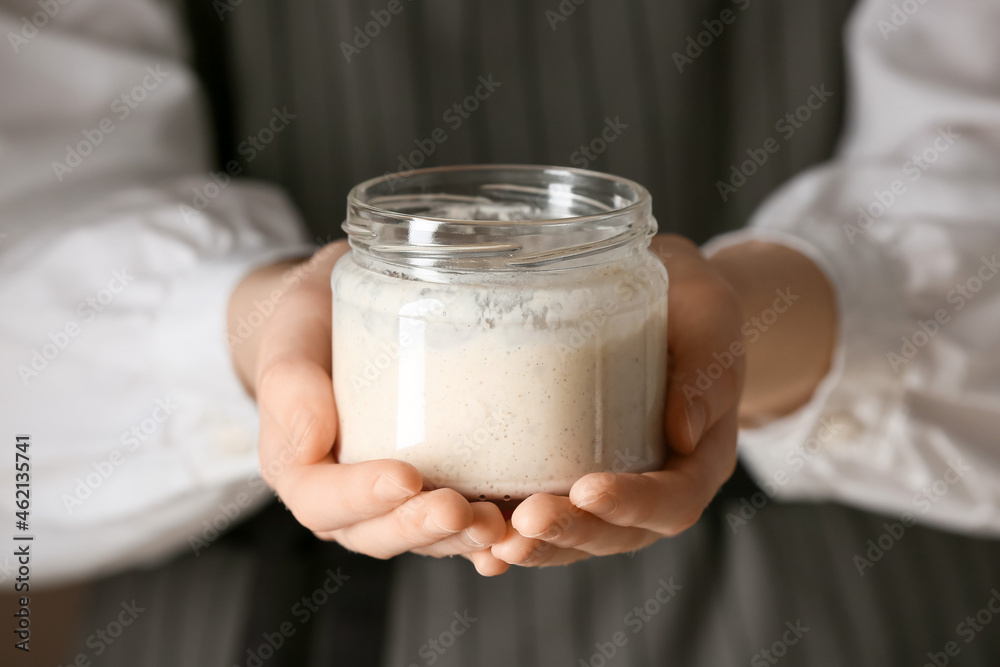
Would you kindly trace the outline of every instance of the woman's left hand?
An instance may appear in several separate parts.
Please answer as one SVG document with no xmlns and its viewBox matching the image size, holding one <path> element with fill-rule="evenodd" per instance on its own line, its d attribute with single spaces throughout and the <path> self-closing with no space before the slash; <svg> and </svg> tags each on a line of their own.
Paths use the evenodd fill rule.
<svg viewBox="0 0 1000 667">
<path fill-rule="evenodd" d="M 651 247 L 666 265 L 670 279 L 668 299 L 668 335 L 669 367 L 665 429 L 670 452 L 663 470 L 640 474 L 592 473 L 575 482 L 568 497 L 538 493 L 526 499 L 514 511 L 503 540 L 492 546 L 490 555 L 501 562 L 525 566 L 563 565 L 594 556 L 634 551 L 690 528 L 735 469 L 738 424 L 737 413 L 744 377 L 743 312 L 736 292 L 693 243 L 679 236 L 656 236 Z M 696 385 L 700 370 L 705 378 L 709 366 L 725 367 L 706 389 L 704 379 Z"/>
</svg>

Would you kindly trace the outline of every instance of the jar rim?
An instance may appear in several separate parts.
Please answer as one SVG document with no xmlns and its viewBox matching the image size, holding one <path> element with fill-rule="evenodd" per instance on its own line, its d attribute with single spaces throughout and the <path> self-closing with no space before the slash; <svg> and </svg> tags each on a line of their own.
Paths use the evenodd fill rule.
<svg viewBox="0 0 1000 667">
<path fill-rule="evenodd" d="M 348 194 L 347 218 L 343 225 L 354 249 L 396 265 L 458 270 L 505 270 L 588 264 L 603 261 L 594 257 L 656 233 L 649 191 L 640 184 L 619 176 L 571 167 L 516 164 L 471 164 L 427 168 L 385 174 L 355 185 Z M 451 217 L 440 214 L 444 209 L 467 213 Z"/>
<path fill-rule="evenodd" d="M 634 208 L 640 208 L 645 205 L 651 205 L 651 195 L 645 187 L 630 179 L 602 172 L 572 167 L 548 165 L 515 164 L 481 164 L 451 165 L 416 169 L 405 173 L 393 172 L 371 178 L 352 187 L 348 194 L 348 207 L 356 206 L 387 217 L 397 217 L 409 219 L 411 215 L 373 205 L 361 197 L 364 193 L 381 184 L 422 175 L 477 171 L 515 171 L 545 173 L 559 172 L 579 175 L 622 185 L 636 193 L 636 200 L 627 206 L 607 212 L 569 218 L 546 218 L 531 220 L 531 224 L 545 224 L 564 223 L 571 220 L 577 222 L 606 217 L 610 214 L 624 213 Z M 480 224 L 489 221 L 421 216 L 422 219 L 448 223 Z"/>
</svg>

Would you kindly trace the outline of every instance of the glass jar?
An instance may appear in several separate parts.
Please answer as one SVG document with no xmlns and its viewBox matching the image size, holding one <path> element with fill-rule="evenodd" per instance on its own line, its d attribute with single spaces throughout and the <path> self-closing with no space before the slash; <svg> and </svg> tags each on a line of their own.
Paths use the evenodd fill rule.
<svg viewBox="0 0 1000 667">
<path fill-rule="evenodd" d="M 604 174 L 570 168 L 484 165 L 427 169 L 379 177 L 356 186 L 349 194 L 346 229 L 352 249 L 333 269 L 333 381 L 339 417 L 338 461 L 350 463 L 383 458 L 406 460 L 422 472 L 427 488 L 451 487 L 471 499 L 516 500 L 537 492 L 565 495 L 580 476 L 597 471 L 638 472 L 660 468 L 664 454 L 664 403 L 667 374 L 667 273 L 648 247 L 656 228 L 649 192 L 634 182 Z"/>
</svg>

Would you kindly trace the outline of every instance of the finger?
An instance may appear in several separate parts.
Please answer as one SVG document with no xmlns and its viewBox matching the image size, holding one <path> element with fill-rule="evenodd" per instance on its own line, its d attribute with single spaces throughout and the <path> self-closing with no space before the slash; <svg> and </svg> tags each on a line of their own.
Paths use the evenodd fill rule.
<svg viewBox="0 0 1000 667">
<path fill-rule="evenodd" d="M 575 549 L 593 555 L 606 555 L 638 550 L 651 544 L 662 536 L 646 529 L 612 524 L 576 507 L 569 498 L 544 494 L 536 494 L 523 501 L 512 514 L 511 524 L 522 536 L 539 540 L 558 547 Z"/>
<path fill-rule="evenodd" d="M 471 561 L 480 575 L 488 577 L 497 576 L 506 572 L 511 565 L 493 556 L 491 550 L 487 550 L 471 552 L 471 553 L 462 555 Z"/>
<path fill-rule="evenodd" d="M 591 557 L 587 553 L 573 549 L 563 549 L 541 540 L 523 537 L 518 531 L 508 524 L 507 533 L 503 540 L 491 548 L 491 552 L 494 557 L 509 564 L 525 567 L 540 567 L 570 564 Z"/>
<path fill-rule="evenodd" d="M 314 299 L 307 299 L 305 293 L 299 292 L 288 297 L 304 303 L 283 309 L 281 321 L 272 323 L 261 343 L 261 361 L 255 386 L 261 417 L 273 419 L 275 439 L 262 440 L 262 456 L 274 456 L 277 449 L 289 449 L 303 463 L 313 463 L 322 459 L 332 448 L 337 434 L 337 415 L 330 372 L 330 317 L 328 304 L 325 313 L 319 313 Z"/>
<path fill-rule="evenodd" d="M 694 450 L 704 434 L 738 403 L 744 376 L 743 320 L 741 303 L 736 292 L 705 258 L 686 240 L 671 241 L 671 236 L 656 245 L 660 253 L 671 251 L 664 260 L 670 279 L 668 298 L 668 345 L 670 356 L 666 405 L 666 427 L 668 440 L 675 451 L 686 454 Z"/>
<path fill-rule="evenodd" d="M 404 504 L 420 492 L 422 485 L 421 475 L 413 466 L 405 462 L 389 459 L 377 460 L 353 464 L 339 464 L 328 461 L 306 466 L 300 464 L 290 457 L 286 457 L 287 469 L 282 472 L 282 459 L 271 460 L 272 468 L 266 475 L 277 474 L 278 482 L 275 489 L 299 522 L 314 532 L 326 532 L 339 529 L 386 514 Z"/>
<path fill-rule="evenodd" d="M 347 251 L 347 243 L 332 243 L 321 249 L 305 262 L 274 265 L 270 269 L 285 267 L 280 286 L 270 292 L 277 306 L 252 335 L 242 342 L 241 357 L 249 354 L 252 361 L 245 370 L 249 375 L 248 389 L 258 401 L 263 426 L 266 417 L 272 421 L 267 438 L 262 437 L 260 455 L 263 464 L 286 449 L 302 456 L 302 461 L 308 463 L 319 461 L 330 451 L 336 437 L 337 419 L 330 376 L 331 340 L 331 299 L 328 268 Z M 255 275 L 274 279 L 266 269 L 252 274 L 240 285 L 253 282 Z M 245 311 L 250 305 L 245 303 L 241 305 Z"/>
<path fill-rule="evenodd" d="M 332 450 L 337 431 L 337 416 L 330 377 L 319 366 L 302 358 L 285 357 L 272 363 L 262 374 L 258 387 L 258 400 L 261 428 L 259 447 L 262 466 L 268 461 L 279 456 L 291 457 L 303 464 L 314 463 L 321 460 Z"/>
<path fill-rule="evenodd" d="M 319 536 L 325 538 L 333 538 L 349 549 L 367 554 L 377 558 L 387 558 L 441 541 L 469 527 L 473 520 L 473 511 L 468 501 L 452 489 L 438 489 L 433 491 L 423 492 L 386 514 Z"/>
<path fill-rule="evenodd" d="M 458 533 L 433 544 L 414 550 L 418 554 L 438 557 L 465 554 L 487 550 L 494 544 L 502 540 L 506 533 L 506 523 L 501 512 L 497 506 L 488 502 L 475 502 L 471 504 L 473 515 L 473 520 L 470 526 Z"/>
<path fill-rule="evenodd" d="M 620 526 L 633 526 L 654 531 L 662 535 L 673 536 L 692 526 L 724 482 L 731 476 L 736 464 L 736 445 L 737 417 L 734 409 L 711 429 L 693 454 L 673 458 L 664 470 L 640 474 L 593 473 L 578 480 L 570 490 L 569 499 L 579 508 L 591 513 L 605 521 Z"/>
</svg>

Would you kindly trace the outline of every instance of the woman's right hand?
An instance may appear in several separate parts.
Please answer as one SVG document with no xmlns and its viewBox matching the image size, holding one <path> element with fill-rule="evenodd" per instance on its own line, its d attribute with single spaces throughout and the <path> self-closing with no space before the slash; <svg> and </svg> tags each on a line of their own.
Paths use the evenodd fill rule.
<svg viewBox="0 0 1000 667">
<path fill-rule="evenodd" d="M 329 277 L 334 263 L 349 249 L 345 241 L 330 244 L 305 261 L 279 263 L 259 269 L 245 278 L 230 297 L 228 319 L 234 368 L 249 393 L 257 398 L 260 422 L 259 453 L 262 476 L 299 521 L 322 539 L 334 540 L 353 551 L 384 559 L 409 551 L 437 557 L 459 555 L 472 559 L 481 575 L 501 574 L 509 566 L 491 555 L 490 547 L 503 539 L 507 527 L 499 509 L 490 502 L 470 502 L 451 488 L 423 491 L 421 474 L 409 463 L 385 459 L 353 464 L 337 463 L 335 447 L 338 423 L 331 378 L 331 291 Z M 275 307 L 245 338 L 247 316 L 267 300 Z"/>
</svg>

